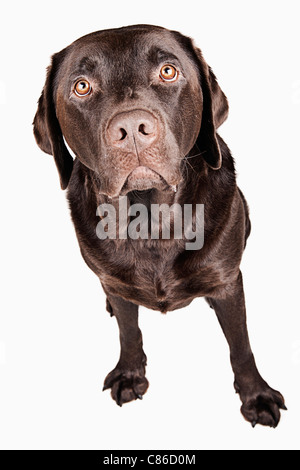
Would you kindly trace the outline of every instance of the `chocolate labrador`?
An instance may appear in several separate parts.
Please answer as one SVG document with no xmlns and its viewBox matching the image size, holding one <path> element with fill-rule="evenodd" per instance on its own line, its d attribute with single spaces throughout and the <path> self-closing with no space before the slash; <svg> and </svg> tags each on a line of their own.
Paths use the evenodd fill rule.
<svg viewBox="0 0 300 470">
<path fill-rule="evenodd" d="M 235 377 L 234 386 L 242 401 L 241 413 L 253 426 L 259 424 L 276 427 L 280 419 L 280 409 L 286 409 L 282 395 L 267 384 L 258 372 L 248 338 L 242 274 L 239 267 L 250 228 L 247 202 L 236 184 L 234 161 L 227 146 L 217 133 L 217 129 L 228 117 L 228 103 L 212 71 L 191 39 L 177 32 L 154 26 L 140 25 L 96 32 L 83 37 L 53 56 L 34 120 L 34 133 L 37 143 L 43 151 L 53 156 L 58 170 L 62 189 L 66 189 L 72 217 L 83 258 L 99 278 L 107 297 L 107 310 L 116 317 L 120 331 L 121 354 L 117 367 L 105 378 L 104 389 L 111 389 L 112 398 L 120 405 L 143 396 L 149 385 L 145 376 L 146 356 L 143 350 L 141 332 L 138 325 L 138 311 L 139 305 L 165 313 L 186 306 L 197 297 L 204 297 L 215 311 L 230 348 L 230 358 Z M 170 217 L 171 231 L 169 237 L 162 237 L 162 218 L 151 218 L 146 236 L 128 236 L 129 223 L 134 220 L 131 208 L 137 205 L 148 209 L 153 206 L 177 208 L 193 206 L 190 225 L 196 225 L 196 205 L 204 206 L 203 242 L 196 248 L 187 249 L 187 236 L 177 237 L 174 232 L 174 210 Z M 119 223 L 117 231 L 109 229 L 106 217 L 111 208 Z M 156 237 L 150 235 L 155 224 L 159 227 Z"/>
</svg>

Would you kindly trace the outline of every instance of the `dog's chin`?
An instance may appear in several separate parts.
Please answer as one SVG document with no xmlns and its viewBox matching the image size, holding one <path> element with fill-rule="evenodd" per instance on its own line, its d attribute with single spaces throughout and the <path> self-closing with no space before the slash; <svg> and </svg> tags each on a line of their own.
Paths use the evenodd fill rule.
<svg viewBox="0 0 300 470">
<path fill-rule="evenodd" d="M 169 184 L 167 182 L 160 174 L 149 168 L 144 166 L 139 166 L 129 174 L 120 192 L 121 196 L 125 195 L 132 191 L 144 191 L 152 189 L 157 189 L 163 191 L 176 191 L 176 187 Z"/>
</svg>

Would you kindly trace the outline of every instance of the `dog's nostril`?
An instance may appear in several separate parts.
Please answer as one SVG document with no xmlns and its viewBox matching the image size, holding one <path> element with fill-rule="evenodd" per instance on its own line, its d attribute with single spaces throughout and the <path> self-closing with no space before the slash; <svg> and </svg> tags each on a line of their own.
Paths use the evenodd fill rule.
<svg viewBox="0 0 300 470">
<path fill-rule="evenodd" d="M 127 135 L 127 133 L 125 129 L 121 128 L 120 129 L 121 136 L 119 140 L 121 141 L 125 139 Z"/>
<path fill-rule="evenodd" d="M 138 132 L 144 135 L 148 135 L 151 133 L 147 132 L 146 131 L 145 124 L 141 124 L 139 127 L 138 131 L 140 131 Z"/>
</svg>

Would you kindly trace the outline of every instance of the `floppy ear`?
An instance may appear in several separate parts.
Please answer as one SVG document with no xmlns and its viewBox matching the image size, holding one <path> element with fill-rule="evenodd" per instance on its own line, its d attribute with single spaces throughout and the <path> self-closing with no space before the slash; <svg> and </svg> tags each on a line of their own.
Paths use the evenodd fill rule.
<svg viewBox="0 0 300 470">
<path fill-rule="evenodd" d="M 64 57 L 64 50 L 52 57 L 51 65 L 48 67 L 47 72 L 46 82 L 38 103 L 38 108 L 33 122 L 35 139 L 40 148 L 46 153 L 54 156 L 55 161 L 60 178 L 61 188 L 66 189 L 69 182 L 73 166 L 73 160 L 65 145 L 61 129 L 56 115 L 54 93 L 55 78 L 59 67 Z"/>
<path fill-rule="evenodd" d="M 196 142 L 201 152 L 203 152 L 203 157 L 211 168 L 216 169 L 220 169 L 222 162 L 221 152 L 219 147 L 216 133 L 216 129 L 225 121 L 228 115 L 229 108 L 227 99 L 217 82 L 215 75 L 205 61 L 200 50 L 194 47 L 194 52 L 196 56 L 196 61 L 199 69 L 201 85 L 203 96 L 203 106 L 201 127 L 199 135 Z"/>
</svg>

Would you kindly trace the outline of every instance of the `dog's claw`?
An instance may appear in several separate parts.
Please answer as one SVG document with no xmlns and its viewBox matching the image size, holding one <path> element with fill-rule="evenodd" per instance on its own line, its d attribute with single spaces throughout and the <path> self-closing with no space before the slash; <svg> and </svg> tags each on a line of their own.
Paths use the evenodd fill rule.
<svg viewBox="0 0 300 470">
<path fill-rule="evenodd" d="M 255 420 L 253 420 L 252 423 L 251 423 L 253 428 L 255 428 L 255 427 L 257 423 L 257 421 Z"/>
<path fill-rule="evenodd" d="M 143 398 L 144 397 L 140 394 L 139 393 L 136 397 L 138 398 L 136 399 L 142 400 Z"/>
</svg>

